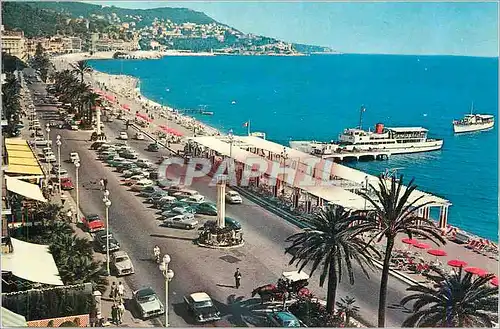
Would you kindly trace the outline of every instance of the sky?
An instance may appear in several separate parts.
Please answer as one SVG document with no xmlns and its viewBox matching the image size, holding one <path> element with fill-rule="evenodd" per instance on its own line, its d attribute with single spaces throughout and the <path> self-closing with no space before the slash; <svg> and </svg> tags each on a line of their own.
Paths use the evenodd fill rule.
<svg viewBox="0 0 500 329">
<path fill-rule="evenodd" d="M 325 46 L 344 53 L 451 55 L 497 57 L 499 53 L 498 30 L 498 2 L 310 2 L 283 2 L 173 1 L 85 1 L 92 3 L 128 8 L 144 9 L 162 7 L 183 7 L 203 12 L 218 21 L 233 27 L 243 32 L 273 37 L 284 41 Z"/>
</svg>

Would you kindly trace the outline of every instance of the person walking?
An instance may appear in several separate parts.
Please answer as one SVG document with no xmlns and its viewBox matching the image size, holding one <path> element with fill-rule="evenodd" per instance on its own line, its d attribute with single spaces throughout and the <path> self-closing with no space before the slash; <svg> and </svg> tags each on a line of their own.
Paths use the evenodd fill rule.
<svg viewBox="0 0 500 329">
<path fill-rule="evenodd" d="M 118 320 L 119 324 L 123 323 L 123 318 L 125 310 L 124 304 L 121 300 L 118 305 Z"/>
<path fill-rule="evenodd" d="M 117 288 L 118 296 L 121 299 L 119 300 L 123 300 L 124 295 L 125 291 L 125 290 L 124 286 L 123 286 L 121 281 L 120 281 Z"/>
<path fill-rule="evenodd" d="M 103 180 L 103 184 L 104 190 L 107 190 L 107 186 L 108 182 L 107 178 L 104 178 Z"/>
<path fill-rule="evenodd" d="M 118 325 L 118 307 L 116 303 L 117 302 L 113 303 L 111 310 L 112 322 L 113 323 Z"/>
<path fill-rule="evenodd" d="M 114 301 L 117 295 L 117 289 L 116 282 L 113 282 L 111 286 L 110 293 L 110 299 L 111 297 Z"/>
<path fill-rule="evenodd" d="M 102 179 L 99 180 L 100 189 L 102 192 L 104 185 L 104 180 Z"/>
<path fill-rule="evenodd" d="M 240 270 L 239 272 L 239 268 L 237 268 L 234 274 L 235 281 L 235 285 L 236 289 L 239 289 L 240 285 L 241 278 L 242 276 Z"/>
</svg>

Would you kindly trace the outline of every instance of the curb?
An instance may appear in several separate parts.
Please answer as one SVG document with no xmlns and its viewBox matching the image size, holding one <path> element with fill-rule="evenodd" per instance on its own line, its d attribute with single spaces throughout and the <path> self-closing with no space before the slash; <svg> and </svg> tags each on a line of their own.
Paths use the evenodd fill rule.
<svg viewBox="0 0 500 329">
<path fill-rule="evenodd" d="M 223 246 L 221 247 L 217 246 L 213 246 L 205 244 L 198 242 L 196 242 L 198 246 L 211 249 L 217 249 L 226 250 L 238 248 L 244 246 L 244 240 L 243 242 L 237 245 L 231 246 Z"/>
</svg>

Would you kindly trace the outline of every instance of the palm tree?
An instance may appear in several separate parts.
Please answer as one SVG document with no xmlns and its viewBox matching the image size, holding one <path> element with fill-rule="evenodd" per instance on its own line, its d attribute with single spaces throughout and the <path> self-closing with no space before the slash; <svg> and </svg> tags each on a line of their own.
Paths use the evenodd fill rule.
<svg viewBox="0 0 500 329">
<path fill-rule="evenodd" d="M 96 106 L 100 105 L 100 95 L 97 94 L 93 92 L 85 92 L 82 96 L 81 100 L 83 104 L 84 111 L 84 115 L 85 121 L 88 125 L 92 125 L 93 114 L 93 110 Z"/>
<path fill-rule="evenodd" d="M 345 314 L 345 319 L 346 325 L 349 325 L 350 323 L 351 318 L 356 317 L 358 314 L 360 309 L 359 306 L 355 305 L 356 301 L 355 298 L 354 298 L 347 296 L 346 297 L 341 299 L 340 302 L 336 303 L 339 313 L 341 313 Z"/>
<path fill-rule="evenodd" d="M 74 70 L 72 71 L 80 76 L 80 83 L 83 84 L 84 82 L 84 73 L 93 71 L 92 70 L 92 68 L 88 65 L 87 61 L 81 60 L 82 61 L 78 61 L 76 65 L 74 65 Z"/>
<path fill-rule="evenodd" d="M 389 186 L 383 176 L 379 176 L 379 185 L 377 189 L 370 185 L 371 190 L 375 191 L 376 197 L 373 198 L 363 192 L 359 193 L 373 206 L 374 210 L 369 212 L 363 225 L 363 232 L 370 231 L 376 232 L 375 236 L 369 241 L 369 245 L 376 239 L 379 243 L 385 236 L 386 244 L 382 272 L 379 296 L 378 327 L 385 327 L 385 315 L 390 262 L 393 248 L 398 234 L 403 233 L 407 234 L 411 238 L 414 234 L 430 240 L 437 244 L 446 242 L 442 237 L 440 231 L 432 221 L 418 216 L 418 210 L 429 205 L 431 203 L 422 201 L 423 195 L 411 201 L 410 197 L 417 187 L 414 183 L 414 179 L 411 180 L 406 188 L 404 188 L 403 181 L 403 174 L 398 179 L 393 176 Z"/>
<path fill-rule="evenodd" d="M 311 276 L 321 264 L 322 270 L 320 278 L 321 288 L 328 276 L 327 311 L 333 314 L 334 310 L 337 286 L 342 277 L 342 267 L 346 268 L 350 283 L 354 284 L 354 275 L 352 269 L 352 260 L 360 265 L 364 273 L 368 276 L 365 265 L 372 265 L 371 254 L 378 254 L 374 246 L 366 245 L 359 235 L 359 227 L 351 223 L 364 220 L 364 218 L 353 214 L 342 207 L 329 207 L 316 215 L 308 221 L 308 227 L 302 232 L 289 236 L 286 240 L 292 244 L 284 252 L 294 254 L 289 264 L 297 263 L 301 270 L 312 260 Z"/>
<path fill-rule="evenodd" d="M 457 273 L 447 275 L 440 271 L 433 270 L 437 272 L 440 283 L 436 288 L 432 288 L 419 285 L 414 285 L 406 290 L 416 292 L 416 293 L 402 299 L 401 303 L 404 307 L 409 301 L 414 301 L 412 309 L 413 314 L 403 322 L 402 327 L 493 327 L 493 321 L 498 318 L 498 288 L 486 285 L 493 278 L 492 274 L 482 277 L 476 276 L 473 280 L 473 276 L 470 272 L 462 276 L 462 269 Z"/>
</svg>

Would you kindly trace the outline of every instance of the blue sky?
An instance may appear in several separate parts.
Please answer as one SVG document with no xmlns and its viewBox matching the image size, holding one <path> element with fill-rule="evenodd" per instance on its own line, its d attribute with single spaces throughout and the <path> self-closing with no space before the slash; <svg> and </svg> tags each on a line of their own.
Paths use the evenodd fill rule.
<svg viewBox="0 0 500 329">
<path fill-rule="evenodd" d="M 498 56 L 498 4 L 494 2 L 421 2 L 368 2 L 364 3 L 342 2 L 258 2 L 146 1 L 86 1 L 96 3 L 126 8 L 184 7 L 203 12 L 222 23 L 232 26 L 244 32 L 265 35 L 287 41 L 327 46 L 345 53 L 419 54 L 438 54 L 476 56 Z"/>
</svg>

